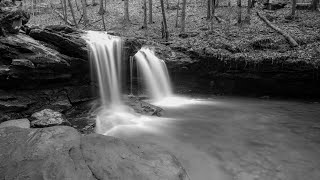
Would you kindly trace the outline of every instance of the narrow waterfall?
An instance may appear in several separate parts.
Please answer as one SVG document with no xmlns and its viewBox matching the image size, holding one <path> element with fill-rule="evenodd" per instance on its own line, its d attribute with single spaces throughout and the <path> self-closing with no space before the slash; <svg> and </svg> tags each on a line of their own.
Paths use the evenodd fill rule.
<svg viewBox="0 0 320 180">
<path fill-rule="evenodd" d="M 107 34 L 102 32 L 93 31 L 89 31 L 84 38 L 87 42 L 90 49 L 90 59 L 92 71 L 96 73 L 93 76 L 97 79 L 99 86 L 99 91 L 101 102 L 104 107 L 116 107 L 122 105 L 121 96 L 121 63 L 122 43 L 121 38 L 113 36 Z"/>
<path fill-rule="evenodd" d="M 168 71 L 166 65 L 164 61 L 156 57 L 156 56 L 152 50 L 143 47 L 142 49 L 137 52 L 135 56 L 137 67 L 138 70 L 142 72 L 143 79 L 145 83 L 148 90 L 148 92 L 153 100 L 160 100 L 164 98 L 172 96 L 172 88 L 170 82 Z"/>
</svg>

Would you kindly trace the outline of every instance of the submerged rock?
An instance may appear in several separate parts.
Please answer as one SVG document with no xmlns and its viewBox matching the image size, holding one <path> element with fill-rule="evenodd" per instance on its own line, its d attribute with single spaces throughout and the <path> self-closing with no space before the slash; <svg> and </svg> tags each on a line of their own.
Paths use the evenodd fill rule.
<svg viewBox="0 0 320 180">
<path fill-rule="evenodd" d="M 27 119 L 15 119 L 17 120 L 12 120 L 6 121 L 0 124 L 0 128 L 9 127 L 13 127 L 11 126 L 15 127 L 26 128 L 30 128 L 30 121 Z"/>
<path fill-rule="evenodd" d="M 175 157 L 168 152 L 155 145 L 147 144 L 131 144 L 119 139 L 112 137 L 95 134 L 82 136 L 73 128 L 65 126 L 57 126 L 41 129 L 25 129 L 13 127 L 0 128 L 0 155 L 0 179 L 36 179 L 59 180 L 65 179 L 74 180 L 114 179 L 131 180 L 158 180 L 162 179 L 173 180 L 184 180 L 188 179 L 185 171 Z"/>
<path fill-rule="evenodd" d="M 32 120 L 31 121 L 31 126 L 34 127 L 47 127 L 59 125 L 70 125 L 70 124 L 60 112 L 57 112 L 50 109 L 44 109 L 44 110 L 37 112 L 31 115 Z"/>
</svg>

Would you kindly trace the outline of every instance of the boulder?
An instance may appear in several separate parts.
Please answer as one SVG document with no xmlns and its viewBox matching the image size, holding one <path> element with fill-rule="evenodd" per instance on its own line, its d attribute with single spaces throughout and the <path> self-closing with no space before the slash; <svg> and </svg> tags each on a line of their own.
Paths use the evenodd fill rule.
<svg viewBox="0 0 320 180">
<path fill-rule="evenodd" d="M 168 152 L 155 145 L 147 144 L 131 144 L 117 138 L 94 134 L 82 136 L 73 128 L 65 126 L 56 126 L 42 129 L 25 129 L 13 127 L 0 128 L 0 165 L 0 179 L 17 179 L 32 180 L 36 179 L 59 180 L 88 180 L 101 179 L 105 180 L 110 179 L 129 180 L 158 180 L 162 179 L 179 180 L 184 180 L 188 179 L 185 171 L 175 157 Z"/>
<path fill-rule="evenodd" d="M 17 120 L 12 120 L 6 121 L 0 124 L 0 128 L 8 127 L 15 126 L 13 127 L 26 128 L 30 128 L 30 121 L 27 119 L 15 119 Z"/>
<path fill-rule="evenodd" d="M 47 127 L 59 125 L 70 125 L 70 124 L 60 112 L 57 112 L 50 109 L 44 109 L 44 110 L 37 112 L 31 115 L 31 127 Z"/>
</svg>

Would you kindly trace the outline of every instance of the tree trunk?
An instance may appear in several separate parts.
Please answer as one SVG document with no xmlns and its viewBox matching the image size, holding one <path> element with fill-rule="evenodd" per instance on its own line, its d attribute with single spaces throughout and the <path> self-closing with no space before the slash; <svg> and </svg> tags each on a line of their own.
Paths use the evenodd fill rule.
<svg viewBox="0 0 320 180">
<path fill-rule="evenodd" d="M 238 18 L 237 23 L 240 24 L 241 24 L 242 19 L 241 14 L 241 9 L 242 5 L 241 4 L 241 0 L 237 0 L 238 10 Z"/>
<path fill-rule="evenodd" d="M 168 10 L 170 8 L 169 1 L 170 0 L 166 0 L 166 5 Z"/>
<path fill-rule="evenodd" d="M 160 0 L 162 13 L 163 19 L 163 31 L 165 39 L 168 41 L 169 35 L 168 29 L 167 26 L 165 11 L 164 4 L 163 0 Z"/>
<path fill-rule="evenodd" d="M 257 13 L 258 17 L 263 21 L 270 27 L 285 37 L 292 47 L 296 47 L 299 46 L 297 42 L 287 33 L 276 26 L 272 24 L 271 23 L 267 18 L 263 16 L 258 12 Z"/>
<path fill-rule="evenodd" d="M 153 10 L 152 5 L 152 3 L 153 5 L 152 0 L 149 0 L 149 24 L 152 24 L 153 23 L 152 10 Z"/>
<path fill-rule="evenodd" d="M 320 0 L 313 0 L 312 3 L 312 9 L 313 11 L 317 11 L 319 2 Z"/>
<path fill-rule="evenodd" d="M 181 22 L 181 32 L 185 32 L 185 23 L 186 9 L 186 0 L 182 0 L 182 7 Z"/>
<path fill-rule="evenodd" d="M 78 6 L 78 2 L 79 1 L 75 0 L 75 4 L 76 4 L 77 11 L 80 11 L 79 4 Z"/>
<path fill-rule="evenodd" d="M 176 16 L 176 20 L 175 27 L 177 28 L 178 27 L 178 23 L 179 11 L 180 4 L 180 0 L 178 0 L 177 5 L 177 9 L 176 13 L 177 11 Z"/>
<path fill-rule="evenodd" d="M 68 0 L 70 10 L 74 21 L 75 26 L 78 28 L 78 26 L 75 16 L 71 1 L 72 0 Z"/>
<path fill-rule="evenodd" d="M 215 7 L 216 1 L 217 0 L 210 0 L 212 1 L 211 4 L 211 10 L 212 8 L 211 12 L 212 10 L 211 19 L 212 17 L 212 20 L 215 15 L 215 9 L 216 5 Z"/>
<path fill-rule="evenodd" d="M 101 15 L 104 29 L 105 32 L 106 30 L 106 28 L 104 16 L 105 12 L 103 2 L 105 0 L 100 0 L 100 6 L 98 14 Z"/>
<path fill-rule="evenodd" d="M 214 3 L 213 5 L 214 0 L 210 0 L 210 6 L 212 9 L 212 11 L 210 11 L 210 31 L 213 31 L 213 21 L 214 7 Z"/>
<path fill-rule="evenodd" d="M 144 24 L 143 26 L 146 30 L 147 28 L 147 0 L 143 0 L 144 15 Z"/>
<path fill-rule="evenodd" d="M 81 0 L 82 5 L 83 15 L 84 25 L 88 24 L 89 22 L 87 14 L 87 9 L 86 0 Z"/>
<path fill-rule="evenodd" d="M 211 0 L 207 0 L 207 20 L 210 20 L 211 12 Z"/>
<path fill-rule="evenodd" d="M 251 14 L 252 0 L 248 0 L 247 11 L 247 15 L 245 19 L 245 21 L 249 24 L 250 24 L 251 18 Z"/>
<path fill-rule="evenodd" d="M 130 21 L 129 16 L 129 4 L 128 0 L 124 0 L 124 20 L 125 22 L 129 22 Z"/>
<path fill-rule="evenodd" d="M 63 14 L 62 12 L 64 19 L 64 21 L 67 22 L 68 21 L 67 16 L 67 5 L 66 1 L 68 0 L 61 0 L 62 8 Z"/>
<path fill-rule="evenodd" d="M 296 0 L 292 0 L 292 7 L 291 16 L 294 17 L 295 17 L 296 5 L 297 0 L 296 2 Z"/>
</svg>

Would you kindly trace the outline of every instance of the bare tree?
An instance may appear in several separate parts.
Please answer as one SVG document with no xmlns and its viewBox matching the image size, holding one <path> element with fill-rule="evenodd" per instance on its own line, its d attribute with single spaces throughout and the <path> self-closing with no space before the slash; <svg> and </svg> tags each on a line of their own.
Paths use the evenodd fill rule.
<svg viewBox="0 0 320 180">
<path fill-rule="evenodd" d="M 213 31 L 213 23 L 214 9 L 215 9 L 214 6 L 214 0 L 210 0 L 210 3 L 209 4 L 212 9 L 212 11 L 210 11 L 210 30 Z"/>
<path fill-rule="evenodd" d="M 78 26 L 75 16 L 73 8 L 71 1 L 72 0 L 68 0 L 69 6 L 71 13 L 72 16 L 74 21 L 74 25 L 78 28 Z"/>
<path fill-rule="evenodd" d="M 125 22 L 129 22 L 130 21 L 129 16 L 129 4 L 128 0 L 124 0 L 124 18 Z"/>
<path fill-rule="evenodd" d="M 167 41 L 169 37 L 169 34 L 167 26 L 165 11 L 164 5 L 164 1 L 162 0 L 160 0 L 162 13 L 163 19 L 162 26 L 163 28 L 162 27 L 163 34 L 163 36 Z"/>
<path fill-rule="evenodd" d="M 104 0 L 100 0 L 100 6 L 98 14 L 101 15 L 104 29 L 105 32 L 106 30 L 106 26 L 104 17 L 105 11 L 103 3 Z"/>
<path fill-rule="evenodd" d="M 294 18 L 295 17 L 296 7 L 297 0 L 292 0 L 292 6 L 291 13 L 291 17 Z"/>
<path fill-rule="evenodd" d="M 313 0 L 312 3 L 312 8 L 311 6 L 312 10 L 316 11 L 318 9 L 318 5 L 320 0 Z"/>
<path fill-rule="evenodd" d="M 246 22 L 250 24 L 251 18 L 251 12 L 252 4 L 252 0 L 248 0 L 247 11 L 247 15 L 245 19 Z"/>
<path fill-rule="evenodd" d="M 237 23 L 240 24 L 241 24 L 242 18 L 241 11 L 242 5 L 241 4 L 241 0 L 237 0 L 238 12 L 238 18 Z"/>
<path fill-rule="evenodd" d="M 89 23 L 89 22 L 87 14 L 87 5 L 86 0 L 81 0 L 82 5 L 83 15 L 84 25 L 87 25 L 85 24 Z"/>
<path fill-rule="evenodd" d="M 152 24 L 153 22 L 153 17 L 152 15 L 153 11 L 152 13 L 153 9 L 152 6 L 153 4 L 152 0 L 149 0 L 149 24 Z"/>
<path fill-rule="evenodd" d="M 147 28 L 147 0 L 144 0 L 143 2 L 144 16 L 144 24 L 143 26 L 146 30 Z"/>
<path fill-rule="evenodd" d="M 186 3 L 187 1 L 186 0 L 182 0 L 182 7 L 181 22 L 181 32 L 185 32 L 185 24 L 186 10 Z"/>
<path fill-rule="evenodd" d="M 211 15 L 211 0 L 207 0 L 207 20 L 209 20 Z"/>
<path fill-rule="evenodd" d="M 212 11 L 211 16 L 211 17 L 213 21 L 213 17 L 215 16 L 215 10 L 217 3 L 216 5 L 216 0 L 210 0 L 212 1 L 211 4 L 211 10 L 212 8 L 211 13 Z"/>
<path fill-rule="evenodd" d="M 176 18 L 176 19 L 175 27 L 178 27 L 178 22 L 179 12 L 180 4 L 180 0 L 178 0 L 177 5 Z"/>
<path fill-rule="evenodd" d="M 66 1 L 68 0 L 61 0 L 62 9 L 63 13 L 62 12 L 64 19 L 64 21 L 67 22 L 68 21 L 67 16 L 67 5 Z M 32 2 L 33 4 L 33 1 Z"/>
</svg>

